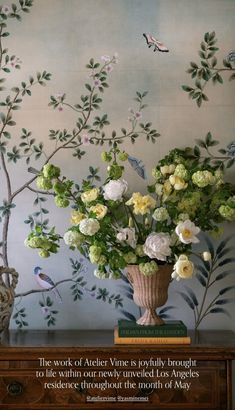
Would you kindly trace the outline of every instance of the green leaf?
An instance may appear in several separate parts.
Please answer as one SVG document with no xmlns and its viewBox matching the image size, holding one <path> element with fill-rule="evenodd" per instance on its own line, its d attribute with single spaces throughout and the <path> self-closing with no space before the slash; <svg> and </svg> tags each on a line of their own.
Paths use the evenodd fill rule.
<svg viewBox="0 0 235 410">
<path fill-rule="evenodd" d="M 91 88 L 90 84 L 85 84 L 85 86 L 87 89 L 87 90 L 91 92 L 92 88 Z"/>
<path fill-rule="evenodd" d="M 230 76 L 229 81 L 231 81 L 235 79 L 235 73 L 234 73 Z"/>
<path fill-rule="evenodd" d="M 194 90 L 192 87 L 186 85 L 182 85 L 182 89 L 187 92 L 190 92 Z"/>
</svg>

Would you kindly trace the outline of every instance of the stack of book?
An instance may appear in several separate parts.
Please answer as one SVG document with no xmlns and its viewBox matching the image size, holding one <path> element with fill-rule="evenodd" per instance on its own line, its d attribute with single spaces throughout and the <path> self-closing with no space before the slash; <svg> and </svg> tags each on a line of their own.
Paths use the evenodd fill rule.
<svg viewBox="0 0 235 410">
<path fill-rule="evenodd" d="M 127 320 L 119 320 L 118 323 L 114 330 L 114 343 L 117 344 L 171 344 L 190 344 L 191 340 L 187 333 L 187 329 L 182 321 L 167 321 L 162 325 L 153 326 L 151 325 L 147 326 L 139 325 L 136 322 Z"/>
</svg>

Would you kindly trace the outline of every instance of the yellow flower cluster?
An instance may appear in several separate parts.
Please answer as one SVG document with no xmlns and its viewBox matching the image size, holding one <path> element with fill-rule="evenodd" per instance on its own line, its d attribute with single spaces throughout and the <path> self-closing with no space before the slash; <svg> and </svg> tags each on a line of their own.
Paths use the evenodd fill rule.
<svg viewBox="0 0 235 410">
<path fill-rule="evenodd" d="M 100 220 L 104 218 L 104 217 L 107 213 L 108 209 L 105 205 L 101 204 L 97 203 L 99 204 L 93 205 L 95 206 L 90 207 L 90 211 L 94 213 L 95 213 L 97 219 Z"/>
<path fill-rule="evenodd" d="M 142 195 L 138 192 L 134 193 L 133 194 L 129 201 L 126 202 L 127 206 L 132 205 L 134 206 L 133 211 L 136 215 L 140 214 L 141 215 L 145 215 L 145 214 L 150 212 L 150 210 L 154 208 L 156 206 L 156 202 L 151 196 L 147 195 Z"/>
<path fill-rule="evenodd" d="M 79 225 L 79 224 L 82 220 L 86 218 L 85 214 L 84 214 L 79 211 L 72 211 L 71 215 L 70 222 L 72 225 Z"/>
<path fill-rule="evenodd" d="M 84 192 L 83 194 L 82 192 L 81 199 L 84 203 L 88 203 L 96 200 L 99 194 L 99 188 L 93 188 L 89 190 Z"/>
<path fill-rule="evenodd" d="M 179 190 L 186 189 L 188 185 L 189 184 L 185 182 L 184 179 L 179 176 L 171 175 L 169 179 L 169 180 L 171 184 L 174 188 L 175 190 Z"/>
</svg>

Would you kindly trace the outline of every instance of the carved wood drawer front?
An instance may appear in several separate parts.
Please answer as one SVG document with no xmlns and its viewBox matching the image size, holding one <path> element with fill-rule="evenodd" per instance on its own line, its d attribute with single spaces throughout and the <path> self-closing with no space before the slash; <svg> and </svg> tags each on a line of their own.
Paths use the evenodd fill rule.
<svg viewBox="0 0 235 410">
<path fill-rule="evenodd" d="M 37 360 L 30 361 L 17 361 L 1 362 L 0 371 L 0 409 L 15 409 L 24 410 L 43 409 L 47 410 L 68 409 L 99 409 L 103 408 L 122 409 L 133 407 L 137 409 L 176 409 L 201 410 L 205 409 L 218 410 L 227 410 L 226 373 L 226 361 L 198 361 L 195 371 L 199 372 L 199 377 L 185 377 L 182 372 L 180 378 L 171 373 L 175 368 L 166 367 L 163 371 L 168 372 L 169 376 L 161 377 L 160 372 L 152 377 L 137 378 L 130 373 L 130 377 L 121 376 L 118 381 L 123 382 L 122 388 L 107 388 L 102 390 L 89 383 L 104 382 L 105 379 L 89 376 L 73 378 L 66 377 L 46 378 L 36 378 L 36 370 L 40 370 Z M 45 388 L 44 383 L 60 382 L 77 383 L 70 388 Z M 165 384 L 171 380 L 183 383 L 192 383 L 188 390 L 181 385 L 177 385 L 172 388 L 164 388 Z M 128 379 L 137 385 L 132 389 L 123 388 L 124 382 Z M 109 406 L 105 398 L 111 397 L 115 399 Z M 88 401 L 88 397 L 92 398 L 101 397 L 101 401 Z M 107 377 L 109 382 L 117 382 L 117 378 Z M 134 368 L 118 368 L 123 371 L 130 371 Z M 184 372 L 188 369 L 178 367 L 177 371 Z M 131 397 L 135 398 L 135 404 L 127 399 Z M 82 385 L 83 380 L 87 381 L 85 389 Z M 101 370 L 94 366 L 93 370 Z M 158 383 L 163 383 L 160 388 Z M 64 369 L 57 368 L 57 371 Z"/>
</svg>

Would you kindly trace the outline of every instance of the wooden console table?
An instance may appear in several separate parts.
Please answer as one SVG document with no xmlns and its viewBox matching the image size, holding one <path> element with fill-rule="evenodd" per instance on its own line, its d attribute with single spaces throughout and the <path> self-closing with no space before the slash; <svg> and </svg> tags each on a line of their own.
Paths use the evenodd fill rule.
<svg viewBox="0 0 235 410">
<path fill-rule="evenodd" d="M 113 341 L 113 331 L 104 330 L 96 331 L 42 331 L 31 330 L 27 331 L 10 331 L 7 337 L 0 343 L 0 409 L 29 410 L 100 409 L 165 409 L 172 410 L 195 409 L 232 410 L 232 385 L 231 364 L 235 356 L 235 334 L 230 331 L 200 331 L 195 334 L 191 332 L 192 344 L 188 346 L 173 345 L 169 346 L 142 346 L 114 346 Z M 101 391 L 96 388 L 82 388 L 82 381 L 78 376 L 75 388 L 62 389 L 54 388 L 45 389 L 44 383 L 49 378 L 36 377 L 36 371 L 46 370 L 39 366 L 39 358 L 45 358 L 45 360 L 65 360 L 69 358 L 73 360 L 80 360 L 83 369 L 87 369 L 84 358 L 92 359 L 109 360 L 113 358 L 120 360 L 156 359 L 183 361 L 191 359 L 197 362 L 196 369 L 200 376 L 190 379 L 191 385 L 190 389 L 167 389 L 147 388 L 123 389 L 119 390 L 111 388 Z M 95 377 L 87 376 L 86 383 L 95 382 Z M 149 382 L 148 378 L 142 378 L 142 382 Z M 93 365 L 92 370 L 100 368 Z M 59 369 L 64 369 L 62 362 Z M 154 378 L 161 381 L 161 376 Z M 112 377 L 108 377 L 108 381 L 112 381 Z M 130 381 L 136 379 L 130 377 Z"/>
</svg>

